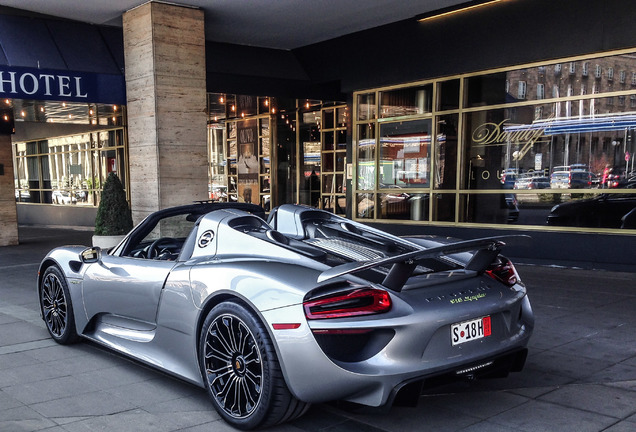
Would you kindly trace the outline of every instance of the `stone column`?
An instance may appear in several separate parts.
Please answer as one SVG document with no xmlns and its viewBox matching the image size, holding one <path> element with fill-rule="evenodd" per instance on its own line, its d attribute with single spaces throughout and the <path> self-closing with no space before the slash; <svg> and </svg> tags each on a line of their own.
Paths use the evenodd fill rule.
<svg viewBox="0 0 636 432">
<path fill-rule="evenodd" d="M 203 10 L 157 2 L 149 2 L 127 12 L 123 16 L 128 132 L 131 203 L 134 222 L 138 222 L 151 212 L 168 207 L 208 199 L 206 91 L 204 19 Z"/>
<path fill-rule="evenodd" d="M 18 232 L 17 211 L 16 207 L 12 148 L 11 135 L 5 134 L 0 134 L 0 162 L 3 166 L 0 171 L 0 246 L 18 245 Z"/>
</svg>

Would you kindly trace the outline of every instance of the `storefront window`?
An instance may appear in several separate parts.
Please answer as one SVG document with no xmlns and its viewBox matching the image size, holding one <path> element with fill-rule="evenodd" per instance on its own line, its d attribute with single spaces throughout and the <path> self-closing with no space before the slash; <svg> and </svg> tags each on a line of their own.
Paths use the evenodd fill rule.
<svg viewBox="0 0 636 432">
<path fill-rule="evenodd" d="M 16 116 L 17 132 L 13 139 L 18 138 L 14 143 L 16 202 L 64 205 L 93 206 L 98 205 L 102 186 L 110 172 L 116 172 L 125 187 L 127 181 L 124 130 L 119 126 L 124 124 L 124 107 L 113 105 L 89 104 L 42 101 L 15 100 L 12 105 Z M 76 131 L 81 129 L 84 124 L 86 132 L 68 134 L 71 130 Z M 37 123 L 42 123 L 37 127 L 33 127 Z"/>
<path fill-rule="evenodd" d="M 208 130 L 210 173 L 210 200 L 218 201 L 245 202 L 259 204 L 268 212 L 274 205 L 292 202 L 298 202 L 344 214 L 346 210 L 346 162 L 348 111 L 346 107 L 321 101 L 288 99 L 210 93 L 208 97 Z"/>
<path fill-rule="evenodd" d="M 589 59 L 579 59 L 465 76 L 354 95 L 358 117 L 354 125 L 357 180 L 355 217 L 363 219 L 389 219 L 420 220 L 425 222 L 518 226 L 585 228 L 591 231 L 602 229 L 636 229 L 636 169 L 633 156 L 636 151 L 636 114 L 633 102 L 636 98 L 636 87 L 630 78 L 636 75 L 636 56 L 629 52 Z M 426 95 L 433 85 L 436 90 L 435 102 L 416 103 L 419 94 Z M 380 118 L 371 117 L 374 94 L 379 95 L 377 106 Z"/>
<path fill-rule="evenodd" d="M 431 134 L 431 119 L 426 119 L 396 123 L 381 123 L 380 128 L 381 141 L 380 154 L 381 165 L 380 176 L 380 188 L 430 188 L 430 156 Z"/>
<path fill-rule="evenodd" d="M 387 118 L 400 117 L 407 116 L 420 115 L 431 112 L 432 106 L 432 91 L 433 87 L 430 83 L 429 85 L 419 86 L 381 92 L 380 118 Z"/>
</svg>

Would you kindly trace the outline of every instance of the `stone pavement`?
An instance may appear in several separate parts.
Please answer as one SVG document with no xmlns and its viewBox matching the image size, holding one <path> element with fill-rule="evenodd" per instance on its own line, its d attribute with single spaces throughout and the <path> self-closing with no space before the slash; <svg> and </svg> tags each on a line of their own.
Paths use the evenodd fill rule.
<svg viewBox="0 0 636 432">
<path fill-rule="evenodd" d="M 303 417 L 294 422 L 268 429 L 277 432 L 374 432 L 437 431 L 488 432 L 585 431 L 636 432 L 636 273 L 625 273 L 528 265 L 518 265 L 519 273 L 528 287 L 537 321 L 526 369 L 507 378 L 455 384 L 427 391 L 416 408 L 393 408 L 389 412 L 357 411 L 335 404 L 316 405 Z M 89 244 L 91 232 L 77 230 L 20 227 L 20 246 L 0 247 L 0 431 L 186 431 L 233 431 L 215 413 L 203 390 L 112 353 L 92 343 L 82 343 L 72 346 L 59 346 L 50 339 L 39 316 L 35 285 L 37 266 L 49 248 L 64 244 Z"/>
</svg>

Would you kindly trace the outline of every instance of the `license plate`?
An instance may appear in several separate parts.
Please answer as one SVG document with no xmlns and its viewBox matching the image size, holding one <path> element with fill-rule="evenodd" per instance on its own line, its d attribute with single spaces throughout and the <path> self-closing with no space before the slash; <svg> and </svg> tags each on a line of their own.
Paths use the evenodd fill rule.
<svg viewBox="0 0 636 432">
<path fill-rule="evenodd" d="M 464 322 L 451 325 L 451 341 L 453 346 L 474 340 L 483 338 L 491 335 L 491 320 L 490 316 L 484 317 Z"/>
</svg>

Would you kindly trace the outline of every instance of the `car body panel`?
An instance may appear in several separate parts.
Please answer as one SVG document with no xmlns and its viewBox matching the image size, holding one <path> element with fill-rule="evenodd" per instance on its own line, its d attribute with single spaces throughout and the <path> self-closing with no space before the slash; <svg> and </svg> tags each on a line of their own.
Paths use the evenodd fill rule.
<svg viewBox="0 0 636 432">
<path fill-rule="evenodd" d="M 227 300 L 239 303 L 256 315 L 269 335 L 289 391 L 300 400 L 309 403 L 340 399 L 376 406 L 390 403 L 397 390 L 409 382 L 441 374 L 474 376 L 474 368 L 489 368 L 499 357 L 524 353 L 535 322 L 524 285 L 515 278 L 507 284 L 488 274 L 494 263 L 501 264 L 499 251 L 510 237 L 459 242 L 431 237 L 403 238 L 306 206 L 285 205 L 273 210 L 269 221 L 244 211 L 252 207 L 196 205 L 157 212 L 143 221 L 116 247 L 107 252 L 93 249 L 97 259 L 82 260 L 83 247 L 65 247 L 52 250 L 40 265 L 40 275 L 50 265 L 60 266 L 67 280 L 74 309 L 75 324 L 80 335 L 202 387 L 206 384 L 201 374 L 198 352 L 203 320 L 212 307 Z M 308 318 L 306 301 L 350 291 L 361 287 L 389 293 L 391 309 L 379 314 L 321 319 Z M 457 345 L 451 344 L 451 325 L 487 316 L 491 317 L 492 335 Z M 162 253 L 151 251 L 163 232 L 182 235 L 171 237 Z M 506 371 L 515 369 L 508 361 Z"/>
</svg>

